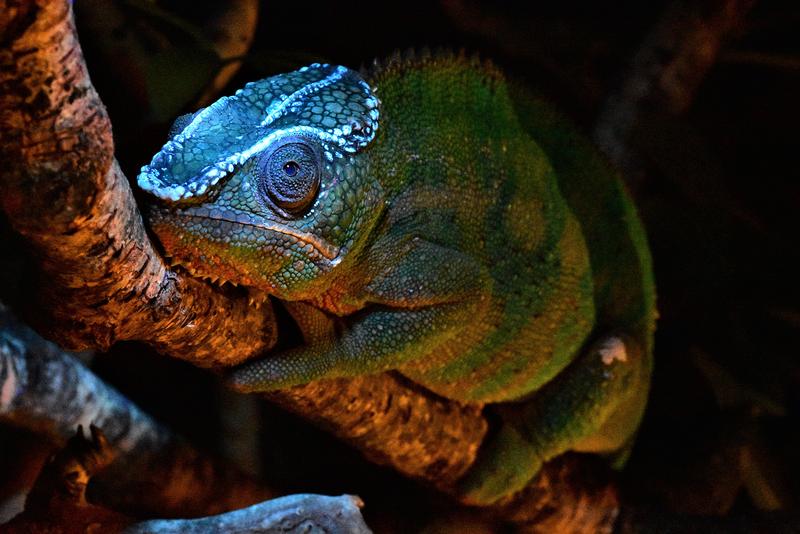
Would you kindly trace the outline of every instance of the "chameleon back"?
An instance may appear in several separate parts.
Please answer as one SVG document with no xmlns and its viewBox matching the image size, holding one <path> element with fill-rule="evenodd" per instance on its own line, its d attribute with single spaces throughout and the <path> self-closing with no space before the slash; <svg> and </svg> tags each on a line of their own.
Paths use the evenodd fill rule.
<svg viewBox="0 0 800 534">
<path fill-rule="evenodd" d="M 369 150 L 373 172 L 387 192 L 389 209 L 382 231 L 398 234 L 414 235 L 477 258 L 487 270 L 491 297 L 468 319 L 472 324 L 461 337 L 400 368 L 410 378 L 447 397 L 480 402 L 517 400 L 535 391 L 571 362 L 588 338 L 594 324 L 594 291 L 588 252 L 581 227 L 561 193 L 557 174 L 544 150 L 521 121 L 508 84 L 493 66 L 461 57 L 445 56 L 396 61 L 376 70 L 370 80 L 382 102 L 382 125 L 374 145 Z"/>
</svg>

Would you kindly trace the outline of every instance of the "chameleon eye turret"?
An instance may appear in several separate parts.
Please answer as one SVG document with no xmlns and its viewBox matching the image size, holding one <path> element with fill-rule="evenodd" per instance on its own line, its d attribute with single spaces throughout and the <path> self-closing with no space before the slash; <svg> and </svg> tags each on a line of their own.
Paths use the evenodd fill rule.
<svg viewBox="0 0 800 534">
<path fill-rule="evenodd" d="M 292 217 L 300 215 L 309 208 L 316 196 L 320 185 L 321 161 L 318 148 L 312 143 L 299 138 L 292 138 L 275 146 L 259 158 L 257 165 L 257 172 L 258 191 L 263 202 L 275 208 L 282 214 Z"/>
</svg>

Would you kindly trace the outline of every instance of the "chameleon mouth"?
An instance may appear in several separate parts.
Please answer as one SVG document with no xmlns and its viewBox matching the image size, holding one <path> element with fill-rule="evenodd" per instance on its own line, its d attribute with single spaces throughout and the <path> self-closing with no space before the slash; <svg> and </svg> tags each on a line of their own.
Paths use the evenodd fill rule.
<svg viewBox="0 0 800 534">
<path fill-rule="evenodd" d="M 289 236 L 305 244 L 311 245 L 319 254 L 328 260 L 333 262 L 340 255 L 340 248 L 330 244 L 320 237 L 274 221 L 269 221 L 238 210 L 218 208 L 219 207 L 209 208 L 200 206 L 188 208 L 172 213 L 181 217 L 209 219 L 228 223 L 256 228 Z"/>
</svg>

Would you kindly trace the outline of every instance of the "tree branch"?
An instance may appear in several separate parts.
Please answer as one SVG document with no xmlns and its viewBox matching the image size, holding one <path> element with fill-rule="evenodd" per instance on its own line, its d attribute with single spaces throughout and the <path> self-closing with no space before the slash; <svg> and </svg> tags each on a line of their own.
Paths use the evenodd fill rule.
<svg viewBox="0 0 800 534">
<path fill-rule="evenodd" d="M 270 532 L 292 534 L 343 532 L 355 534 L 370 534 L 371 531 L 364 522 L 359 510 L 362 504 L 359 498 L 348 495 L 336 497 L 308 494 L 297 494 L 268 501 L 243 509 L 211 517 L 189 520 L 153 520 L 133 524 L 123 530 L 123 534 L 143 534 L 227 532 L 233 531 L 244 534 Z"/>
<path fill-rule="evenodd" d="M 68 348 L 98 347 L 105 349 L 120 339 L 145 339 L 160 350 L 204 366 L 238 363 L 274 344 L 274 323 L 268 313 L 253 313 L 244 297 L 231 298 L 194 279 L 176 275 L 164 264 L 147 237 L 127 181 L 114 160 L 110 123 L 104 109 L 88 78 L 67 2 L 7 2 L 3 6 L 0 38 L 4 71 L 0 77 L 0 155 L 16 164 L 4 167 L 0 188 L 2 207 L 15 229 L 26 237 L 38 255 L 44 283 L 38 308 L 51 311 L 50 319 L 37 325 Z"/>
</svg>

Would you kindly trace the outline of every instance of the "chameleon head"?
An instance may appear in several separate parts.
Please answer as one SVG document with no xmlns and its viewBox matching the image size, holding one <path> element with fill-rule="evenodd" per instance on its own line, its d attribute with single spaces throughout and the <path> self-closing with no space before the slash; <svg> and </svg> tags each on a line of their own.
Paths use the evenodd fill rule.
<svg viewBox="0 0 800 534">
<path fill-rule="evenodd" d="M 371 176 L 367 148 L 378 130 L 379 104 L 368 84 L 356 73 L 343 67 L 315 64 L 297 71 L 250 83 L 230 97 L 224 97 L 207 108 L 175 122 L 171 138 L 138 175 L 139 186 L 161 200 L 148 211 L 149 223 L 161 242 L 167 255 L 196 275 L 259 288 L 288 300 L 301 299 L 320 291 L 334 269 L 360 242 L 377 218 L 382 201 L 380 186 Z"/>
</svg>

